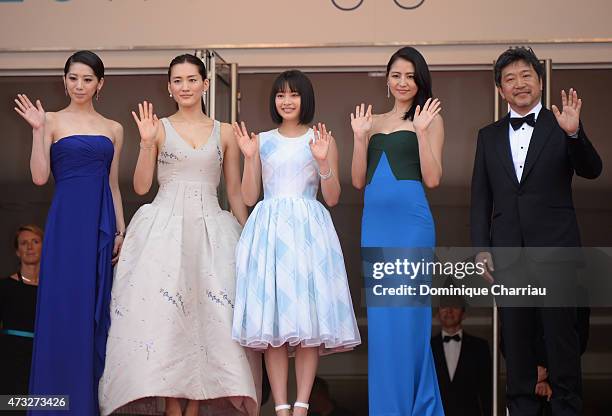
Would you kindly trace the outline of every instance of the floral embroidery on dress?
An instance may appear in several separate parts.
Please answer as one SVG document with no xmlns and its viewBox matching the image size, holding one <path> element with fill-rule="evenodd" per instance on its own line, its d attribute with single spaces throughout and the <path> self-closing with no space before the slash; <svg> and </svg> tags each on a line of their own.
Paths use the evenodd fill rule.
<svg viewBox="0 0 612 416">
<path fill-rule="evenodd" d="M 164 299 L 181 309 L 184 315 L 187 315 L 184 305 L 182 296 L 180 293 L 176 293 L 174 296 L 170 295 L 168 291 L 162 288 L 161 287 L 160 292 L 161 294 Z"/>
<path fill-rule="evenodd" d="M 158 156 L 157 163 L 163 165 L 172 163 L 172 161 L 180 161 L 179 157 L 175 154 L 164 150 L 160 152 Z"/>
<path fill-rule="evenodd" d="M 224 306 L 228 305 L 232 308 L 234 308 L 234 305 L 232 301 L 225 290 L 221 290 L 217 293 L 216 294 L 209 290 L 207 290 L 207 297 L 213 302 L 219 305 Z"/>
<path fill-rule="evenodd" d="M 219 145 L 216 146 L 217 152 L 217 157 L 221 167 L 222 167 L 223 159 L 223 155 L 221 149 Z"/>
</svg>

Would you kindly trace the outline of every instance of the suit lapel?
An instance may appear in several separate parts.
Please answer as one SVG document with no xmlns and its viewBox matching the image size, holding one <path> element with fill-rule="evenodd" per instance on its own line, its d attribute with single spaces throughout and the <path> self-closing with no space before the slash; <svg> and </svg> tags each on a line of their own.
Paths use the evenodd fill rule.
<svg viewBox="0 0 612 416">
<path fill-rule="evenodd" d="M 509 113 L 505 117 L 498 121 L 496 125 L 497 130 L 495 144 L 496 142 L 496 149 L 502 165 L 510 177 L 510 179 L 517 189 L 519 184 L 513 164 L 509 138 Z"/>
<path fill-rule="evenodd" d="M 550 137 L 551 136 L 551 132 L 554 126 L 554 115 L 549 110 L 542 108 L 538 116 L 532 135 L 526 157 L 524 170 L 523 170 L 520 183 L 523 184 L 538 158 L 544 146 Z"/>
<path fill-rule="evenodd" d="M 465 361 L 466 341 L 465 331 L 463 331 L 462 339 L 461 341 L 460 352 L 458 358 L 457 364 L 452 382 L 454 383 L 455 381 L 460 382 L 463 368 L 462 361 Z"/>
<path fill-rule="evenodd" d="M 442 336 L 440 335 L 436 336 L 433 345 L 433 353 L 439 357 L 439 361 L 441 365 L 438 372 L 442 372 L 442 374 L 437 374 L 439 381 L 447 385 L 451 384 L 450 378 L 448 370 L 448 364 L 447 364 L 443 346 Z"/>
</svg>

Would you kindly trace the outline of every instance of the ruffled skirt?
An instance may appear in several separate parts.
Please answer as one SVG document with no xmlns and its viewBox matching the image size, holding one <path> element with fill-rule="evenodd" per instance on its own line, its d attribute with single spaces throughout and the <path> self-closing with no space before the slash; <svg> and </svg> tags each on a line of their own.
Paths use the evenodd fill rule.
<svg viewBox="0 0 612 416">
<path fill-rule="evenodd" d="M 355 317 L 341 247 L 328 211 L 317 200 L 295 197 L 265 199 L 256 206 L 246 224 L 236 248 L 236 302 L 233 321 L 232 338 L 244 346 L 259 349 L 287 344 L 291 347 L 319 347 L 322 354 L 352 349 L 361 342 Z"/>
</svg>

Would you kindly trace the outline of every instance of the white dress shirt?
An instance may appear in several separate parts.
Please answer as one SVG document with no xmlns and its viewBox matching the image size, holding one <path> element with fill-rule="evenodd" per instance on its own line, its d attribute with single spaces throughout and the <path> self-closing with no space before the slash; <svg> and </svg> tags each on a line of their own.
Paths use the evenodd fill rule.
<svg viewBox="0 0 612 416">
<path fill-rule="evenodd" d="M 509 128 L 509 136 L 512 159 L 518 181 L 520 182 L 525 164 L 526 157 L 534 127 L 529 126 L 527 123 L 522 123 L 524 124 L 515 131 L 510 123 Z M 542 108 L 542 104 L 538 103 L 535 107 L 528 112 L 525 116 L 532 113 L 535 115 L 536 122 L 539 114 L 539 113 Z M 510 117 L 523 117 L 511 109 L 510 112 Z"/>
<path fill-rule="evenodd" d="M 448 371 L 451 382 L 452 381 L 457 367 L 458 361 L 460 355 L 463 338 L 463 333 L 462 329 L 454 334 L 450 334 L 443 330 L 441 332 L 442 339 L 444 339 L 444 336 L 452 336 L 458 334 L 462 339 L 459 341 L 450 340 L 449 342 L 443 342 L 443 347 Z"/>
</svg>

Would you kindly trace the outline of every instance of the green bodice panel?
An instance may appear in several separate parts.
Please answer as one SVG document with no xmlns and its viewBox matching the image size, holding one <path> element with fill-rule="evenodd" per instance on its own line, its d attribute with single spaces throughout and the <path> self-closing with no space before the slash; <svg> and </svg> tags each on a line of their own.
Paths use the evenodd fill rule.
<svg viewBox="0 0 612 416">
<path fill-rule="evenodd" d="M 401 130 L 390 133 L 378 133 L 373 135 L 370 139 L 368 147 L 366 179 L 368 184 L 370 184 L 384 152 L 394 176 L 398 180 L 422 180 L 419 155 L 418 140 L 415 132 L 404 130 Z"/>
</svg>

